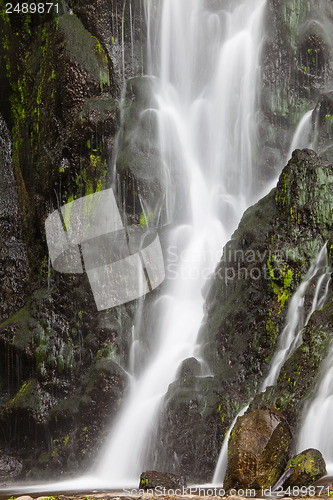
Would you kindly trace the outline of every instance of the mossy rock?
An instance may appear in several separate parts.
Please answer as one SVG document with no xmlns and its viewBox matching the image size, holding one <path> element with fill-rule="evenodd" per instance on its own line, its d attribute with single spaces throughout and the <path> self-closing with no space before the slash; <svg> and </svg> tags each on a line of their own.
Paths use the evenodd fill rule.
<svg viewBox="0 0 333 500">
<path fill-rule="evenodd" d="M 67 13 L 59 17 L 59 31 L 63 34 L 64 38 L 65 49 L 69 55 L 71 61 L 87 71 L 95 80 L 100 82 L 102 86 L 105 85 L 109 86 L 110 82 L 108 60 L 107 56 L 99 41 L 86 30 L 81 22 L 75 14 Z"/>
<path fill-rule="evenodd" d="M 274 409 L 266 407 L 261 407 L 238 418 L 229 438 L 228 453 L 228 461 L 224 488 L 227 490 L 231 488 L 253 488 L 258 489 L 272 487 L 281 475 L 287 461 L 289 449 L 292 437 L 291 431 L 287 422 L 283 415 Z"/>
<path fill-rule="evenodd" d="M 283 169 L 276 189 L 246 211 L 237 229 L 223 251 L 223 256 L 216 269 L 207 294 L 206 309 L 206 319 L 199 334 L 203 345 L 203 353 L 215 375 L 221 379 L 221 385 L 236 384 L 245 392 L 253 394 L 267 371 L 278 338 L 283 328 L 290 298 L 325 241 L 329 239 L 333 226 L 333 166 L 327 165 L 311 150 L 296 150 L 287 166 Z"/>
<path fill-rule="evenodd" d="M 250 408 L 258 407 L 263 401 L 277 408 L 287 417 L 292 428 L 296 430 L 298 423 L 298 418 L 303 406 L 303 402 L 311 396 L 315 385 L 317 375 L 321 365 L 328 352 L 333 336 L 333 296 L 331 291 L 327 299 L 325 306 L 320 310 L 314 312 L 309 320 L 307 325 L 302 332 L 302 340 L 301 344 L 289 358 L 281 369 L 276 386 L 267 388 L 265 392 L 257 395 L 252 402 Z"/>
<path fill-rule="evenodd" d="M 316 449 L 311 448 L 302 452 L 289 460 L 286 469 L 291 468 L 293 469 L 293 473 L 286 483 L 286 486 L 294 487 L 308 486 L 327 474 L 325 461 L 320 451 Z"/>
<path fill-rule="evenodd" d="M 145 490 L 159 488 L 173 489 L 186 487 L 186 483 L 185 478 L 171 473 L 166 473 L 155 471 L 145 471 L 140 476 L 139 488 Z"/>
</svg>

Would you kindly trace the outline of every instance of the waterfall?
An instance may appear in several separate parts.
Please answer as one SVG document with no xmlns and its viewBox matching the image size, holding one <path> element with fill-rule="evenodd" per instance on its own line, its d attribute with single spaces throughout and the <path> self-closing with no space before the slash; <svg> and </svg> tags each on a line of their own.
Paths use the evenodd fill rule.
<svg viewBox="0 0 333 500">
<path fill-rule="evenodd" d="M 315 259 L 305 277 L 291 298 L 287 313 L 286 324 L 279 338 L 277 350 L 273 357 L 268 374 L 261 387 L 260 392 L 264 392 L 267 387 L 276 384 L 281 369 L 285 362 L 294 352 L 300 344 L 302 340 L 302 330 L 307 324 L 313 312 L 318 309 L 322 308 L 327 297 L 328 290 L 328 286 L 330 279 L 330 270 L 327 264 L 327 247 L 325 243 Z M 305 316 L 305 297 L 312 285 L 316 286 L 310 310 Z"/>
<path fill-rule="evenodd" d="M 310 267 L 306 275 L 293 295 L 290 301 L 288 308 L 285 326 L 279 338 L 277 350 L 272 359 L 268 374 L 261 386 L 260 392 L 264 392 L 268 386 L 275 385 L 282 367 L 287 360 L 295 351 L 302 341 L 302 330 L 307 324 L 313 312 L 320 309 L 324 306 L 328 293 L 331 276 L 331 270 L 327 263 L 327 243 L 325 243 Z M 225 435 L 216 468 L 214 474 L 213 483 L 218 484 L 222 483 L 225 476 L 227 465 L 227 458 L 229 437 L 238 417 L 242 416 L 246 411 L 249 405 L 241 409 L 234 419 L 231 425 Z M 311 302 L 310 310 L 306 312 L 305 300 L 307 295 L 311 292 L 313 287 L 315 288 Z M 331 380 L 333 384 L 333 368 L 330 372 Z M 312 416 L 315 421 L 315 411 L 314 411 Z M 303 450 L 306 446 L 300 445 Z M 311 421 L 310 429 L 314 421 Z M 331 360 L 333 360 L 333 350 Z"/>
<path fill-rule="evenodd" d="M 312 148 L 313 139 L 312 136 L 312 114 L 314 110 L 312 109 L 306 112 L 299 122 L 296 128 L 288 153 L 287 157 L 287 161 L 292 157 L 292 153 L 295 149 Z"/>
<path fill-rule="evenodd" d="M 321 367 L 313 392 L 314 395 L 311 400 L 306 403 L 303 412 L 302 423 L 297 444 L 297 451 L 300 452 L 310 447 L 320 450 L 325 460 L 328 474 L 333 475 L 333 432 L 331 426 L 333 407 L 333 349 L 331 343 L 331 339 L 328 354 Z"/>
<path fill-rule="evenodd" d="M 166 0 L 158 2 L 146 2 L 150 62 L 150 71 L 157 81 L 155 98 L 159 105 L 158 114 L 160 146 L 160 153 L 168 181 L 167 206 L 169 221 L 178 223 L 169 233 L 167 253 L 172 257 L 172 270 L 165 285 L 166 292 L 156 305 L 157 325 L 152 333 L 154 349 L 139 376 L 134 377 L 129 397 L 122 410 L 96 466 L 95 473 L 96 477 L 113 487 L 137 485 L 140 473 L 146 467 L 147 444 L 155 424 L 157 412 L 170 383 L 175 379 L 179 366 L 184 359 L 196 355 L 197 334 L 203 317 L 204 298 L 201 291 L 209 275 L 213 272 L 223 247 L 251 199 L 252 165 L 252 148 L 255 141 L 255 127 L 256 83 L 258 68 L 263 0 L 253 0 L 240 3 L 231 11 L 220 10 L 208 11 L 203 0 Z"/>
<path fill-rule="evenodd" d="M 217 464 L 215 470 L 213 480 L 213 485 L 222 484 L 224 480 L 227 468 L 228 450 L 229 437 L 233 428 L 236 423 L 237 418 L 243 416 L 246 412 L 250 404 L 248 404 L 241 409 L 233 420 L 230 426 L 225 435 L 219 456 Z"/>
</svg>

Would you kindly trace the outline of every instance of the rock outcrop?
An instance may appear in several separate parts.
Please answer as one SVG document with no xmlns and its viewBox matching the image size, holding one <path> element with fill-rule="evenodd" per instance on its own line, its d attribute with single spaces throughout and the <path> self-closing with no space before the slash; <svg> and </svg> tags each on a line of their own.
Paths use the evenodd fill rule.
<svg viewBox="0 0 333 500">
<path fill-rule="evenodd" d="M 0 325 L 0 445 L 8 455 L 18 456 L 22 467 L 7 478 L 22 475 L 53 477 L 89 466 L 98 447 L 98 440 L 104 438 L 111 418 L 117 412 L 128 383 L 128 378 L 120 364 L 126 365 L 135 309 L 132 303 L 111 311 L 97 313 L 91 290 L 85 276 L 60 274 L 53 271 L 49 263 L 44 226 L 46 217 L 56 208 L 74 199 L 102 189 L 111 181 L 107 176 L 120 114 L 119 101 L 124 76 L 119 69 L 122 44 L 121 33 L 113 34 L 114 43 L 106 44 L 104 33 L 99 34 L 92 18 L 86 15 L 86 4 L 82 1 L 62 5 L 64 10 L 57 20 L 41 16 L 28 16 L 26 24 L 20 15 L 5 14 L 5 4 L 1 2 L 0 36 L 2 47 L 0 62 L 0 112 L 5 118 L 9 130 L 0 118 L 0 276 L 1 280 Z M 126 6 L 118 2 L 113 9 L 108 7 L 111 18 L 117 18 L 118 28 L 122 16 L 129 20 L 131 7 L 136 10 L 137 40 L 142 17 L 139 13 L 139 3 L 127 2 Z M 127 55 L 130 36 L 130 23 L 125 22 L 125 39 Z"/>
<path fill-rule="evenodd" d="M 238 412 L 256 393 L 267 374 L 277 341 L 283 329 L 290 298 L 309 268 L 310 264 L 332 233 L 332 197 L 333 167 L 325 163 L 311 150 L 296 150 L 288 164 L 281 173 L 277 187 L 245 213 L 231 240 L 226 246 L 206 294 L 206 316 L 199 337 L 203 344 L 203 355 L 214 376 L 204 378 L 194 375 L 185 381 L 180 378 L 169 389 L 159 432 L 163 447 L 158 452 L 163 468 L 172 450 L 184 450 L 174 471 L 194 475 L 196 481 L 202 480 L 214 471 L 224 434 Z M 282 368 L 275 388 L 267 387 L 265 394 L 255 397 L 250 409 L 256 409 L 263 401 L 282 412 L 294 431 L 300 416 L 304 399 L 310 394 L 323 357 L 332 338 L 332 297 L 330 293 L 323 310 L 314 312 L 303 333 L 303 342 Z M 312 285 L 306 300 L 306 307 L 311 303 L 315 289 Z"/>
</svg>

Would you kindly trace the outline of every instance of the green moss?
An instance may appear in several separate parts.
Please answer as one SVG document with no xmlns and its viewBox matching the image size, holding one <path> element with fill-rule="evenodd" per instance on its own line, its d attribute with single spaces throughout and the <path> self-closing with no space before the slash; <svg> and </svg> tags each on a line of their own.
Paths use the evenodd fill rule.
<svg viewBox="0 0 333 500">
<path fill-rule="evenodd" d="M 287 265 L 283 263 L 283 267 L 276 267 L 274 262 L 267 258 L 267 267 L 269 272 L 270 284 L 273 291 L 277 298 L 279 305 L 279 313 L 284 306 L 286 301 L 289 297 L 291 292 L 292 273 L 292 269 L 287 269 Z M 277 281 L 275 273 L 278 269 L 279 273 L 279 277 Z M 281 279 L 284 281 L 280 284 Z"/>
<path fill-rule="evenodd" d="M 146 217 L 142 211 L 141 213 L 139 222 L 141 226 L 142 227 L 146 227 L 150 223 L 154 216 L 154 213 L 151 211 L 149 211 Z"/>
<path fill-rule="evenodd" d="M 64 14 L 59 19 L 59 30 L 64 34 L 65 48 L 71 59 L 75 63 L 86 69 L 93 77 L 103 85 L 110 85 L 108 62 L 107 56 L 99 41 L 88 32 L 75 14 Z"/>
</svg>

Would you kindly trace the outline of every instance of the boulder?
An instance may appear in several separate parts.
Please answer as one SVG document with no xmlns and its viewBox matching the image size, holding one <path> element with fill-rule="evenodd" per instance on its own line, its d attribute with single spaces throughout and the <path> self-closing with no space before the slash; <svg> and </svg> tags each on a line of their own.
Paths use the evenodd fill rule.
<svg viewBox="0 0 333 500">
<path fill-rule="evenodd" d="M 286 486 L 294 487 L 295 486 L 308 486 L 327 474 L 325 461 L 320 451 L 316 449 L 310 448 L 302 452 L 288 461 L 287 468 L 293 468 L 293 473 L 286 483 Z"/>
<path fill-rule="evenodd" d="M 273 486 L 283 471 L 286 463 L 292 435 L 289 425 L 283 415 L 273 408 L 263 406 L 238 418 L 231 434 L 229 441 L 227 470 L 224 485 L 225 490 L 232 488 L 267 488 Z"/>
<path fill-rule="evenodd" d="M 146 471 L 141 474 L 139 488 L 144 490 L 157 488 L 164 488 L 168 489 L 181 488 L 186 487 L 186 482 L 184 477 L 180 476 L 170 473 L 163 473 L 155 471 Z"/>
</svg>

